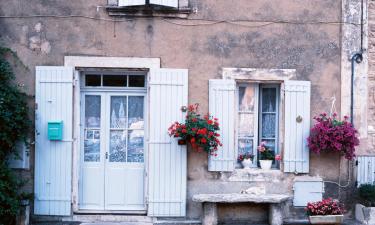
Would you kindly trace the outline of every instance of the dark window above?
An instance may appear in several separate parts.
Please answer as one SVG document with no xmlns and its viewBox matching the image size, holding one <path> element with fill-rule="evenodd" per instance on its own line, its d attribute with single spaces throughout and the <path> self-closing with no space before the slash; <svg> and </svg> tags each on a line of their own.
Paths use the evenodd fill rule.
<svg viewBox="0 0 375 225">
<path fill-rule="evenodd" d="M 155 15 L 155 16 L 164 15 L 183 18 L 187 16 L 192 11 L 189 7 L 189 0 L 108 0 L 108 4 L 106 8 L 110 15 L 115 16 L 142 16 L 146 15 L 150 16 Z"/>
</svg>

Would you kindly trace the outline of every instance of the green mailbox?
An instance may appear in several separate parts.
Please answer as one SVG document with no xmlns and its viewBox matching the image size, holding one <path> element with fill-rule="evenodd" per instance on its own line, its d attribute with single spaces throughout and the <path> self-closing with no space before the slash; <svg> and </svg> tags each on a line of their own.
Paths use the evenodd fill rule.
<svg viewBox="0 0 375 225">
<path fill-rule="evenodd" d="M 63 121 L 49 121 L 48 124 L 48 138 L 49 140 L 60 141 L 62 140 L 63 132 Z"/>
</svg>

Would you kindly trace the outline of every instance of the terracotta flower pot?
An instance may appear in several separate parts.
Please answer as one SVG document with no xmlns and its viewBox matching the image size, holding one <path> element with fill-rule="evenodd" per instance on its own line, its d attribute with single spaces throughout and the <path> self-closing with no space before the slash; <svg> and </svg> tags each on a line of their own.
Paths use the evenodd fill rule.
<svg viewBox="0 0 375 225">
<path fill-rule="evenodd" d="M 270 170 L 272 166 L 272 160 L 259 160 L 261 168 L 264 170 Z"/>
<path fill-rule="evenodd" d="M 244 159 L 241 163 L 244 169 L 245 168 L 246 169 L 251 167 L 252 165 L 252 159 Z"/>
<path fill-rule="evenodd" d="M 311 224 L 335 224 L 337 225 L 343 223 L 344 216 L 342 215 L 325 215 L 323 216 L 309 216 L 309 220 Z"/>
</svg>

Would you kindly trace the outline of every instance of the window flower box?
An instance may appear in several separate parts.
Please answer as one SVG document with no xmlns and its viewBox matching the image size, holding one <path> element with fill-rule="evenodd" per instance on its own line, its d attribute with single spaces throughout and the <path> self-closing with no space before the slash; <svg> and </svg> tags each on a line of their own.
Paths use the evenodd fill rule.
<svg viewBox="0 0 375 225">
<path fill-rule="evenodd" d="M 306 213 L 309 217 L 309 220 L 311 224 L 335 224 L 337 225 L 342 223 L 343 221 L 344 215 L 343 217 L 344 209 L 342 204 L 341 204 L 337 201 L 332 200 L 330 197 L 326 199 L 321 200 L 323 201 L 311 202 L 308 203 L 306 208 L 305 209 Z"/>
</svg>

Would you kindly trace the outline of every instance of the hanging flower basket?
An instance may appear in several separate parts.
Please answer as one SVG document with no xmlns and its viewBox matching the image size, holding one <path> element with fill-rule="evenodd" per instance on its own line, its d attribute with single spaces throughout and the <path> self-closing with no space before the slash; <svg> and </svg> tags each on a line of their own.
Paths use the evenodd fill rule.
<svg viewBox="0 0 375 225">
<path fill-rule="evenodd" d="M 168 132 L 171 137 L 179 138 L 178 144 L 181 145 L 188 143 L 192 146 L 192 149 L 198 152 L 206 151 L 208 153 L 212 155 L 216 155 L 217 147 L 222 145 L 218 137 L 220 136 L 218 132 L 219 130 L 219 126 L 218 119 L 213 117 L 208 114 L 203 117 L 198 113 L 198 104 L 188 106 L 188 111 L 186 117 L 185 123 L 175 122 L 169 127 Z"/>
<path fill-rule="evenodd" d="M 338 119 L 337 114 L 333 114 L 331 118 L 329 115 L 328 117 L 326 113 L 322 113 L 317 117 L 313 117 L 317 122 L 311 130 L 310 135 L 307 140 L 309 149 L 314 152 L 318 154 L 323 151 L 330 151 L 342 153 L 346 159 L 351 160 L 355 159 L 355 147 L 359 145 L 359 140 L 357 136 L 358 132 L 348 120 L 348 116 L 347 118 L 346 115 L 342 121 Z"/>
</svg>

